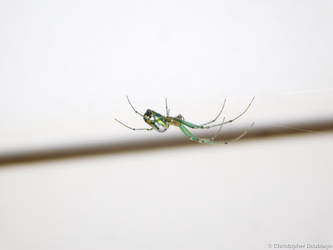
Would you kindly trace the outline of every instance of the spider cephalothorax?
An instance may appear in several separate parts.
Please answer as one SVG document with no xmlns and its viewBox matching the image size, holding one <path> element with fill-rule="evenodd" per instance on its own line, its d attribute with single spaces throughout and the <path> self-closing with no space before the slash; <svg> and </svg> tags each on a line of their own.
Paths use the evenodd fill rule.
<svg viewBox="0 0 333 250">
<path fill-rule="evenodd" d="M 233 122 L 242 116 L 248 110 L 252 103 L 254 99 L 254 97 L 246 108 L 241 114 L 230 120 L 225 120 L 225 116 L 222 121 L 216 124 L 212 124 L 219 118 L 224 108 L 226 101 L 225 100 L 223 105 L 217 116 L 212 120 L 208 122 L 199 125 L 186 121 L 181 114 L 175 117 L 169 115 L 170 111 L 167 104 L 167 99 L 166 102 L 166 117 L 148 108 L 144 114 L 137 111 L 131 103 L 128 97 L 127 98 L 128 102 L 134 111 L 143 118 L 146 123 L 151 127 L 147 128 L 135 128 L 131 127 L 120 121 L 116 119 L 115 120 L 124 126 L 132 130 L 143 130 L 150 131 L 154 129 L 160 132 L 165 132 L 169 127 L 171 125 L 179 127 L 186 137 L 193 141 L 201 143 L 212 144 L 221 143 L 225 144 L 229 142 L 221 141 L 214 141 L 218 133 L 221 129 L 224 124 L 228 124 Z M 189 129 L 208 129 L 214 127 L 219 127 L 217 133 L 210 139 L 200 138 L 194 135 Z M 243 137 L 248 132 L 248 128 L 247 130 L 231 141 L 236 141 Z M 254 123 L 252 123 L 251 126 L 252 127 Z"/>
</svg>

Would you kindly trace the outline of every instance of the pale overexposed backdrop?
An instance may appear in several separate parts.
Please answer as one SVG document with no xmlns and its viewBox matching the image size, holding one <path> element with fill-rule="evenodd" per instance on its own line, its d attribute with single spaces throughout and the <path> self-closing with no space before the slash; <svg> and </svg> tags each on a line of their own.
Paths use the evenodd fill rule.
<svg viewBox="0 0 333 250">
<path fill-rule="evenodd" d="M 135 1 L 73 0 L 65 1 L 16 0 L 0 2 L 0 156 L 20 150 L 40 149 L 93 142 L 118 142 L 140 138 L 164 140 L 169 134 L 182 136 L 176 128 L 164 133 L 135 133 L 117 124 L 114 117 L 136 127 L 145 126 L 141 118 L 132 111 L 124 96 L 129 95 L 134 105 L 143 113 L 147 107 L 164 113 L 164 97 L 168 98 L 172 115 L 183 114 L 186 119 L 198 123 L 207 121 L 215 116 L 225 97 L 228 101 L 224 114 L 230 118 L 240 113 L 255 95 L 255 101 L 248 113 L 240 120 L 228 127 L 246 127 L 254 120 L 257 126 L 268 124 L 282 125 L 292 121 L 312 121 L 331 118 L 333 113 L 333 14 L 333 2 L 328 0 L 265 1 L 261 0 L 209 1 Z M 313 133 L 309 136 L 240 143 L 228 146 L 205 146 L 84 159 L 45 162 L 0 168 L 0 250 L 72 249 L 268 249 L 270 245 L 288 243 L 333 244 L 332 160 L 331 156 L 332 134 Z"/>
</svg>

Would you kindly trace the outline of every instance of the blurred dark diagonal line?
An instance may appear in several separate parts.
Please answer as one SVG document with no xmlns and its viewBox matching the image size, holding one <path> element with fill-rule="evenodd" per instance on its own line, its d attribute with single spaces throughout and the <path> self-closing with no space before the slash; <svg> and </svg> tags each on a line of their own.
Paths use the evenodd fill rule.
<svg viewBox="0 0 333 250">
<path fill-rule="evenodd" d="M 28 150 L 0 155 L 0 168 L 21 165 L 29 163 L 33 163 L 49 161 L 71 159 L 107 155 L 107 156 L 125 154 L 129 154 L 133 152 L 138 152 L 158 150 L 173 148 L 197 146 L 203 146 L 208 147 L 212 145 L 199 144 L 188 140 L 181 135 L 178 137 L 164 137 L 158 140 L 146 140 L 106 142 L 100 142 L 81 144 L 63 147 L 56 147 L 43 150 Z M 267 125 L 264 127 L 256 126 L 252 128 L 246 136 L 236 143 L 242 143 L 251 140 L 256 140 L 267 139 L 276 137 L 308 135 L 314 135 L 318 132 L 328 132 L 333 131 L 333 119 L 326 119 L 321 121 L 301 122 L 289 124 L 284 124 L 282 128 L 277 125 Z M 217 140 L 229 140 L 236 137 L 245 130 L 242 129 L 230 131 L 224 131 L 221 138 L 217 138 Z M 196 133 L 201 137 L 211 137 L 212 133 Z M 314 132 L 305 131 L 307 130 L 310 130 Z M 223 144 L 220 146 L 228 146 Z"/>
</svg>

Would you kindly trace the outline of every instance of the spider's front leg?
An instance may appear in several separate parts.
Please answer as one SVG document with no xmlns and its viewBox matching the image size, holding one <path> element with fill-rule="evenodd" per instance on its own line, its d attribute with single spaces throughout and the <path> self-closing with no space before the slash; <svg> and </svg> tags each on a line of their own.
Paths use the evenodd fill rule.
<svg viewBox="0 0 333 250">
<path fill-rule="evenodd" d="M 200 138 L 196 136 L 192 133 L 182 124 L 179 127 L 186 137 L 193 141 L 206 144 L 226 144 L 236 142 L 246 135 L 251 127 L 254 125 L 254 121 L 249 127 L 249 128 L 242 132 L 240 135 L 233 139 L 229 141 L 217 141 L 213 140 L 216 138 L 218 132 L 221 130 L 222 126 L 222 124 L 220 127 L 218 131 L 211 139 L 201 138 Z"/>
<path fill-rule="evenodd" d="M 193 129 L 207 129 L 220 126 L 222 125 L 231 123 L 243 116 L 248 110 L 252 104 L 255 98 L 254 96 L 248 105 L 243 111 L 243 112 L 234 118 L 230 120 L 225 121 L 223 120 L 222 122 L 215 124 L 211 125 L 207 125 L 216 121 L 217 119 L 221 114 L 224 108 L 226 101 L 227 100 L 225 100 L 221 110 L 220 111 L 216 117 L 217 118 L 215 118 L 209 122 L 205 123 L 199 125 L 191 123 L 186 121 L 182 121 L 183 124 Z"/>
<path fill-rule="evenodd" d="M 198 143 L 213 144 L 226 144 L 229 142 L 225 141 L 215 141 L 215 139 L 220 132 L 222 128 L 222 124 L 217 131 L 214 136 L 209 139 L 204 138 L 200 138 L 196 136 L 185 127 L 185 124 L 182 123 L 183 119 L 184 118 L 180 115 L 177 116 L 178 119 L 182 118 L 180 122 L 181 123 L 179 127 L 186 137 L 193 141 L 200 142 Z M 224 116 L 223 121 L 224 123 L 225 118 Z"/>
<path fill-rule="evenodd" d="M 196 136 L 192 133 L 182 124 L 179 127 L 186 137 L 192 141 L 195 141 L 200 143 L 209 144 L 226 144 L 229 142 L 223 141 L 215 141 L 212 139 L 200 138 Z"/>
</svg>

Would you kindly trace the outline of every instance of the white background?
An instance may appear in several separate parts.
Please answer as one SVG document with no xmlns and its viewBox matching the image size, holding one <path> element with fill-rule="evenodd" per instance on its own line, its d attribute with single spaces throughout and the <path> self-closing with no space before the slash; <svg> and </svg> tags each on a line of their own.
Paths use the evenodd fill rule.
<svg viewBox="0 0 333 250">
<path fill-rule="evenodd" d="M 114 122 L 115 117 L 135 127 L 145 126 L 141 118 L 133 112 L 124 98 L 128 94 L 137 108 L 143 113 L 147 107 L 164 113 L 164 98 L 168 97 L 172 114 L 182 113 L 187 120 L 199 123 L 213 118 L 225 98 L 229 98 L 225 112 L 227 119 L 239 114 L 255 95 L 257 99 L 247 114 L 238 122 L 230 126 L 247 126 L 254 120 L 257 126 L 265 124 L 286 124 L 291 121 L 315 120 L 332 117 L 333 109 L 333 58 L 333 3 L 328 1 L 125 1 L 30 1 L 17 0 L 0 2 L 0 154 L 25 149 L 36 149 L 94 141 L 118 141 L 141 138 L 164 138 L 171 134 L 182 136 L 176 128 L 164 134 L 152 133 L 135 133 Z M 269 243 L 333 243 L 332 161 L 330 154 L 332 146 L 332 134 L 313 134 L 309 136 L 222 146 L 200 147 L 71 161 L 48 162 L 0 169 L 0 249 L 259 249 L 267 249 Z"/>
</svg>

